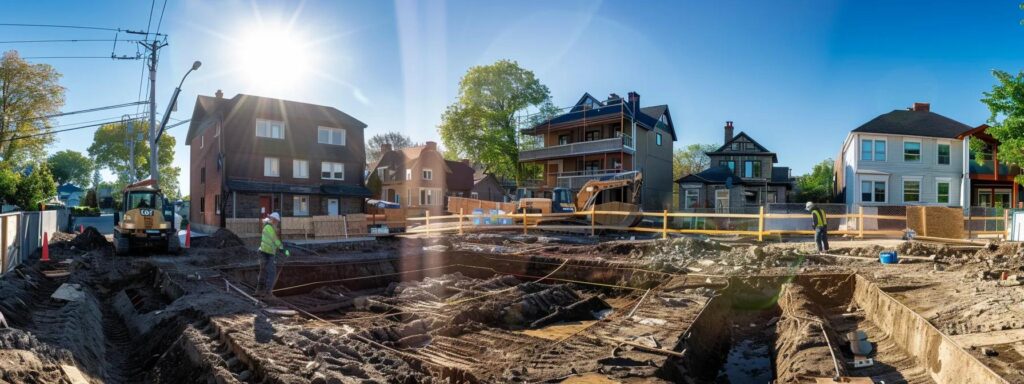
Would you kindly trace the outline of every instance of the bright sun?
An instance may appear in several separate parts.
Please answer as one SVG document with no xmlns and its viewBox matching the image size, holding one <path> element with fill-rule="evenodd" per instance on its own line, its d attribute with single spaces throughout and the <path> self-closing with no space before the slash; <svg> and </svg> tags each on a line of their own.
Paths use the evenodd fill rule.
<svg viewBox="0 0 1024 384">
<path fill-rule="evenodd" d="M 307 40 L 289 29 L 275 26 L 260 25 L 243 34 L 238 46 L 237 59 L 244 77 L 255 88 L 268 91 L 279 91 L 287 89 L 293 89 L 301 87 L 306 80 L 311 69 L 312 56 L 309 49 Z"/>
</svg>

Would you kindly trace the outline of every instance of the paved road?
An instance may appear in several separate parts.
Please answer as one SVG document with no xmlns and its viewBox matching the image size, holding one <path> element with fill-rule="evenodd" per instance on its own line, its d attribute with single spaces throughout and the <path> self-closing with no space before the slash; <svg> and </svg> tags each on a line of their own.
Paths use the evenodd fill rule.
<svg viewBox="0 0 1024 384">
<path fill-rule="evenodd" d="M 103 214 L 98 217 L 79 217 L 74 219 L 73 226 L 73 230 L 77 232 L 79 225 L 83 225 L 87 227 L 91 226 L 96 228 L 101 234 L 108 235 L 112 234 L 114 225 L 113 214 Z"/>
</svg>

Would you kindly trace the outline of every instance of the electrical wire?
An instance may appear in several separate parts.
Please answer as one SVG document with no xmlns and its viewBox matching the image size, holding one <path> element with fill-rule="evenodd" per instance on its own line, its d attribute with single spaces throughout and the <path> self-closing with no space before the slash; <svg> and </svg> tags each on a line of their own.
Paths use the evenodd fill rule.
<svg viewBox="0 0 1024 384">
<path fill-rule="evenodd" d="M 129 102 L 120 104 L 75 111 L 59 113 L 57 114 L 36 117 L 18 120 L 9 122 L 13 124 L 29 121 L 59 117 L 106 110 L 126 107 L 140 104 L 145 102 Z"/>
<path fill-rule="evenodd" d="M 166 9 L 167 1 L 168 0 L 164 0 L 162 7 L 160 16 L 158 22 L 157 28 L 156 30 L 156 34 L 159 34 L 162 24 L 162 20 Z"/>
<path fill-rule="evenodd" d="M 42 132 L 34 134 L 18 136 L 0 140 L 0 143 L 37 137 L 71 131 L 93 127 L 99 127 L 104 125 L 111 124 L 120 123 L 122 120 L 115 120 L 100 123 L 55 130 L 51 130 L 46 132 Z"/>
<path fill-rule="evenodd" d="M 151 8 L 149 14 L 147 26 L 145 34 L 147 40 L 149 37 L 151 24 L 152 24 L 153 11 L 155 6 L 155 0 L 151 0 Z"/>
<path fill-rule="evenodd" d="M 14 23 L 0 23 L 0 26 L 30 27 L 40 27 L 57 28 L 80 29 L 97 30 L 112 31 L 119 32 L 124 30 L 117 28 L 98 27 L 90 26 L 64 25 L 46 24 L 36 24 Z"/>
<path fill-rule="evenodd" d="M 23 59 L 111 59 L 114 57 L 108 56 L 33 56 L 29 57 L 23 57 Z"/>
<path fill-rule="evenodd" d="M 112 42 L 119 41 L 132 42 L 136 42 L 140 40 L 127 40 L 105 39 L 47 39 L 45 40 L 22 40 L 0 41 L 0 44 L 13 44 L 36 43 L 58 43 L 69 42 L 73 43 L 84 42 Z"/>
</svg>

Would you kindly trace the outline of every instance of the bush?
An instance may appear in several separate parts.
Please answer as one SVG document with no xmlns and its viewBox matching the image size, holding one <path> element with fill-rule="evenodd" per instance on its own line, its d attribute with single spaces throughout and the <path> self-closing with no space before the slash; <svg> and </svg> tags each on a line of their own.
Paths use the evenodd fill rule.
<svg viewBox="0 0 1024 384">
<path fill-rule="evenodd" d="M 80 217 L 96 217 L 100 216 L 100 210 L 95 207 L 79 206 L 75 206 L 77 207 L 72 207 L 71 211 L 73 216 Z"/>
</svg>

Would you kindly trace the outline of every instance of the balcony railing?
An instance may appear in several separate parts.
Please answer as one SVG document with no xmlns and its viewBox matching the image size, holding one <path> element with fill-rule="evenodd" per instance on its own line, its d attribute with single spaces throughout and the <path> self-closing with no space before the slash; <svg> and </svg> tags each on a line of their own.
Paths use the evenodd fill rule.
<svg viewBox="0 0 1024 384">
<path fill-rule="evenodd" d="M 519 156 L 520 161 L 530 161 L 559 158 L 583 155 L 622 151 L 629 154 L 634 154 L 632 138 L 628 135 L 611 138 L 579 142 L 533 149 L 521 150 Z"/>
</svg>

